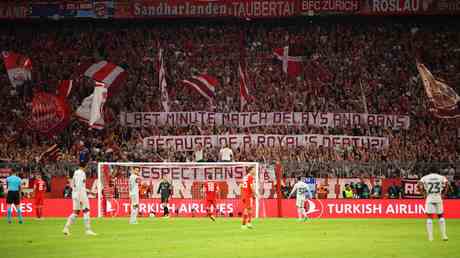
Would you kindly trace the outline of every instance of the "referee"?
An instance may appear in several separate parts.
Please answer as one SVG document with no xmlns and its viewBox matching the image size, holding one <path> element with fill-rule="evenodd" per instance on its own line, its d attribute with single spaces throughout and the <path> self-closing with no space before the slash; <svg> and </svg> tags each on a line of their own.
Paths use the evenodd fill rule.
<svg viewBox="0 0 460 258">
<path fill-rule="evenodd" d="M 157 192 L 157 194 L 161 194 L 161 204 L 163 205 L 164 215 L 167 219 L 169 216 L 168 201 L 172 193 L 172 185 L 165 179 L 163 179 L 159 185 Z"/>
<path fill-rule="evenodd" d="M 8 192 L 7 193 L 7 215 L 8 223 L 11 224 L 12 222 L 12 207 L 10 206 L 14 205 L 17 211 L 18 221 L 19 219 L 19 225 L 23 223 L 22 213 L 20 205 L 21 178 L 17 176 L 16 175 L 16 174 L 13 169 L 13 171 L 10 176 L 6 178 Z"/>
</svg>

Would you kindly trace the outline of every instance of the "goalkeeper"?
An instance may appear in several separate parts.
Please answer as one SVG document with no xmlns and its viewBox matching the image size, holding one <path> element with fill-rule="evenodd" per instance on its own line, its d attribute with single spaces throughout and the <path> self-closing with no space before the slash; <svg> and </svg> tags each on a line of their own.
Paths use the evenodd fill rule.
<svg viewBox="0 0 460 258">
<path fill-rule="evenodd" d="M 168 202 L 170 197 L 172 193 L 172 185 L 165 179 L 163 179 L 159 185 L 157 192 L 157 194 L 160 194 L 161 196 L 161 204 L 163 205 L 164 217 L 168 218 L 169 216 Z"/>
</svg>

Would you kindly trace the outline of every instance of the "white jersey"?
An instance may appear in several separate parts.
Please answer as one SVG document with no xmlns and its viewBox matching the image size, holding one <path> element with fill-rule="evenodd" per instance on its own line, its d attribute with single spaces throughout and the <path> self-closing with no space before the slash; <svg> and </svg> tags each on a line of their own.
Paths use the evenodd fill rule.
<svg viewBox="0 0 460 258">
<path fill-rule="evenodd" d="M 233 150 L 227 147 L 220 150 L 220 152 L 221 160 L 226 161 L 231 161 L 233 156 Z"/>
<path fill-rule="evenodd" d="M 426 199 L 427 202 L 433 202 L 431 203 L 438 202 L 436 203 L 442 202 L 442 192 L 444 188 L 447 183 L 448 182 L 446 177 L 435 173 L 431 173 L 421 178 L 421 180 L 420 180 L 423 184 L 426 194 L 427 194 Z"/>
<path fill-rule="evenodd" d="M 72 194 L 80 198 L 84 196 L 86 196 L 87 192 L 86 191 L 86 176 L 85 172 L 81 169 L 77 169 L 74 173 L 72 180 Z"/>
<path fill-rule="evenodd" d="M 305 199 L 307 194 L 309 190 L 309 185 L 302 181 L 298 181 L 294 186 L 292 190 L 291 195 L 294 191 L 298 192 L 296 194 L 296 199 Z"/>
<path fill-rule="evenodd" d="M 87 195 L 86 182 L 86 176 L 85 172 L 81 169 L 77 169 L 74 173 L 72 180 L 72 190 L 73 210 L 76 211 L 88 209 L 89 211 L 89 200 Z"/>
<path fill-rule="evenodd" d="M 133 173 L 132 173 L 129 178 L 129 194 L 132 195 L 137 195 L 139 194 L 139 190 L 138 183 L 139 176 L 138 176 Z"/>
</svg>

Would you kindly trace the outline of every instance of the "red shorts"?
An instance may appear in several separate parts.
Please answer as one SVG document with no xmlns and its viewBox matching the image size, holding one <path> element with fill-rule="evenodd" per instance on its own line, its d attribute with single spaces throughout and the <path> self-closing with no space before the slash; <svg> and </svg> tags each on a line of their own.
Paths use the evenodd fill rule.
<svg viewBox="0 0 460 258">
<path fill-rule="evenodd" d="M 254 200 L 252 197 L 242 197 L 241 201 L 242 205 L 242 209 L 251 209 L 253 208 L 253 204 Z"/>
<path fill-rule="evenodd" d="M 210 208 L 212 205 L 215 209 L 216 205 L 216 199 L 207 199 L 206 202 L 206 208 Z"/>
<path fill-rule="evenodd" d="M 38 206 L 43 206 L 44 204 L 44 196 L 40 195 L 41 196 L 35 196 L 35 205 Z"/>
</svg>

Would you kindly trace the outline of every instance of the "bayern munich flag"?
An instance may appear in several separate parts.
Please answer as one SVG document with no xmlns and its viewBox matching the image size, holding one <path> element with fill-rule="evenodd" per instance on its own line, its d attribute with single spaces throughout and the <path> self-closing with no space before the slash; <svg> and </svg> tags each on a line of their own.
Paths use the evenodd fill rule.
<svg viewBox="0 0 460 258">
<path fill-rule="evenodd" d="M 2 51 L 2 55 L 9 79 L 11 83 L 14 87 L 22 85 L 26 81 L 31 79 L 31 75 L 32 65 L 30 58 L 16 53 L 7 51 Z"/>
</svg>

